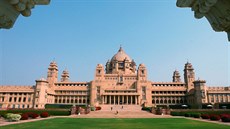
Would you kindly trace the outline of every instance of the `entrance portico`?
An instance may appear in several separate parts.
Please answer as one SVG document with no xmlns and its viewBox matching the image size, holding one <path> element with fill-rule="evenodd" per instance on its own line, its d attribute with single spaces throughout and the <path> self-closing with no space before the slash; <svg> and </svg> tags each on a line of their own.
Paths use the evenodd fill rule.
<svg viewBox="0 0 230 129">
<path fill-rule="evenodd" d="M 118 105 L 125 105 L 123 104 L 128 105 L 139 105 L 138 98 L 139 100 L 139 96 L 137 95 L 103 95 L 102 98 L 102 104 Z"/>
</svg>

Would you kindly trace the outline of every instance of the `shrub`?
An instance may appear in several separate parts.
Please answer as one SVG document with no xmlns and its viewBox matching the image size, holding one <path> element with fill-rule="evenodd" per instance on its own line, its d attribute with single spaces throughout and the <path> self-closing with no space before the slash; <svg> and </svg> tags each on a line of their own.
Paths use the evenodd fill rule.
<svg viewBox="0 0 230 129">
<path fill-rule="evenodd" d="M 32 113 L 31 116 L 34 120 L 36 118 L 39 117 L 39 115 L 35 113 Z"/>
<path fill-rule="evenodd" d="M 43 112 L 47 112 L 50 114 L 48 115 L 57 116 L 66 116 L 70 115 L 70 111 L 66 109 L 54 109 L 50 110 L 38 109 L 14 109 L 14 110 L 12 109 L 10 110 L 8 110 L 0 111 L 0 113 L 5 119 L 6 114 L 9 113 L 16 113 L 20 112 L 22 114 L 27 113 L 31 114 L 32 113 L 41 114 Z M 28 116 L 31 117 L 32 119 L 32 116 Z"/>
<path fill-rule="evenodd" d="M 187 117 L 191 117 L 191 114 L 189 113 L 185 113 L 185 115 L 183 116 Z"/>
<path fill-rule="evenodd" d="M 142 107 L 142 110 L 146 111 L 151 112 L 152 108 L 150 107 Z"/>
<path fill-rule="evenodd" d="M 220 119 L 220 116 L 218 115 L 213 114 L 211 115 L 210 116 L 210 120 L 217 121 L 221 120 Z"/>
<path fill-rule="evenodd" d="M 230 122 L 230 114 L 222 114 L 221 117 L 222 122 Z"/>
<path fill-rule="evenodd" d="M 199 113 L 194 113 L 193 116 L 195 118 L 200 118 L 201 116 L 201 114 Z"/>
<path fill-rule="evenodd" d="M 207 114 L 202 114 L 201 117 L 203 119 L 210 119 L 210 116 Z"/>
<path fill-rule="evenodd" d="M 96 110 L 101 110 L 101 107 L 96 107 Z"/>
<path fill-rule="evenodd" d="M 27 113 L 25 113 L 21 115 L 21 120 L 28 120 L 29 117 Z"/>
<path fill-rule="evenodd" d="M 40 117 L 45 118 L 49 116 L 49 113 L 47 112 L 42 112 L 40 115 Z"/>
<path fill-rule="evenodd" d="M 173 116 L 185 116 L 185 113 L 183 112 L 173 111 L 172 110 L 170 114 Z"/>
<path fill-rule="evenodd" d="M 94 107 L 90 107 L 91 109 L 91 111 L 95 111 L 97 109 Z"/>
<path fill-rule="evenodd" d="M 7 112 L 6 117 L 9 121 L 19 121 L 21 119 L 21 115 L 17 114 L 8 113 Z"/>
</svg>

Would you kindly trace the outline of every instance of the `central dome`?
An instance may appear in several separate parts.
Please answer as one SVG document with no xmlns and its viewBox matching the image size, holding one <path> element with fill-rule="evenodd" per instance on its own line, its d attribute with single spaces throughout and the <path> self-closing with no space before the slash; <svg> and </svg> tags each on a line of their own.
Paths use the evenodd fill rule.
<svg viewBox="0 0 230 129">
<path fill-rule="evenodd" d="M 111 61 L 116 61 L 114 60 L 121 61 L 128 60 L 130 63 L 132 61 L 130 57 L 126 54 L 122 48 L 121 46 L 120 48 L 116 54 L 112 57 Z"/>
</svg>

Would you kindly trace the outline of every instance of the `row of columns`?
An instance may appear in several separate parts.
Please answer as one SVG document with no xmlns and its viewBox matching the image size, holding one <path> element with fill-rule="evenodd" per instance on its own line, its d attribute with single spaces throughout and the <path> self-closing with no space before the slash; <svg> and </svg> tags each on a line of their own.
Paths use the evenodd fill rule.
<svg viewBox="0 0 230 129">
<path fill-rule="evenodd" d="M 209 97 L 209 102 L 213 102 L 212 103 L 214 102 L 217 103 L 226 102 L 230 102 L 230 95 L 211 95 L 207 96 Z"/>
<path fill-rule="evenodd" d="M 75 104 L 80 103 L 87 103 L 88 101 L 88 97 L 86 96 L 76 96 L 72 97 L 66 96 L 57 96 L 55 100 L 56 102 L 54 103 L 77 103 Z"/>
<path fill-rule="evenodd" d="M 167 97 L 163 98 L 153 97 L 152 100 L 152 104 L 169 104 L 182 103 L 186 103 L 186 99 L 182 98 L 177 98 Z"/>
<path fill-rule="evenodd" d="M 107 96 L 102 96 L 102 104 L 112 104 L 116 105 L 125 104 L 137 105 L 139 104 L 138 100 L 138 96 L 132 95 L 105 95 Z"/>
</svg>

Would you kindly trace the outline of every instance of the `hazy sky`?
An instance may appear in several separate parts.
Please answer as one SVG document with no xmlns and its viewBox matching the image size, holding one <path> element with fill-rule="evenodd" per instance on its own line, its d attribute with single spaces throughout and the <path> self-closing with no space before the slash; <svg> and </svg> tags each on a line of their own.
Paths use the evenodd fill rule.
<svg viewBox="0 0 230 129">
<path fill-rule="evenodd" d="M 36 6 L 32 11 L 32 15 L 29 17 L 20 16 L 12 29 L 8 30 L 0 29 L 0 85 L 34 85 L 36 80 L 47 76 L 47 69 L 50 63 L 53 59 L 57 62 L 59 70 L 59 79 L 63 70 L 66 69 L 70 72 L 70 81 L 89 81 L 93 80 L 95 69 L 97 64 L 105 64 L 118 50 L 121 43 L 128 56 L 135 60 L 137 64 L 143 63 L 147 66 L 149 80 L 160 82 L 167 81 L 172 81 L 172 74 L 175 69 L 179 70 L 181 76 L 183 81 L 183 74 L 184 64 L 188 61 L 192 63 L 196 73 L 196 77 L 207 81 L 208 86 L 230 86 L 230 42 L 228 42 L 226 33 L 222 32 L 214 32 L 206 19 L 194 19 L 194 13 L 188 8 L 180 8 L 176 7 L 176 2 L 172 0 L 73 0 L 52 0 L 49 6 Z"/>
</svg>

